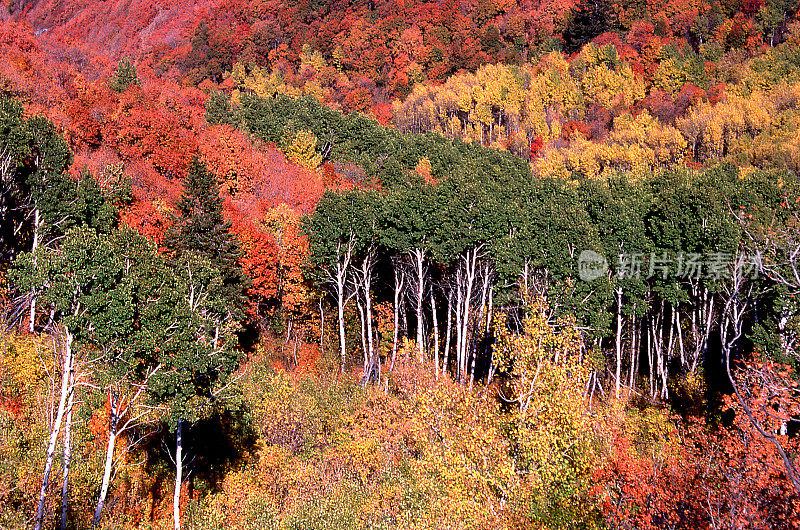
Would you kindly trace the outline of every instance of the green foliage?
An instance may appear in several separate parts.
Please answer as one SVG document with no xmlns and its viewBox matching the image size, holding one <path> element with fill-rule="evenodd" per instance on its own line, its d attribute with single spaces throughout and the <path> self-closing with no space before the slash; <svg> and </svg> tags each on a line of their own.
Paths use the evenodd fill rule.
<svg viewBox="0 0 800 530">
<path fill-rule="evenodd" d="M 140 85 L 140 81 L 137 74 L 135 67 L 127 57 L 120 60 L 112 77 L 109 81 L 109 85 L 111 89 L 117 92 L 122 92 L 132 85 Z"/>
<path fill-rule="evenodd" d="M 220 124 L 226 124 L 234 126 L 236 123 L 236 117 L 229 100 L 222 92 L 212 92 L 209 96 L 205 103 L 205 107 L 206 111 L 205 116 L 206 121 L 211 125 Z"/>
<path fill-rule="evenodd" d="M 313 216 L 304 219 L 303 231 L 309 236 L 309 263 L 315 268 L 308 272 L 321 282 L 325 282 L 327 268 L 335 265 L 342 255 L 347 244 L 353 244 L 352 255 L 358 257 L 365 248 L 376 241 L 382 197 L 379 193 L 366 190 L 354 190 L 342 192 L 326 192 L 320 200 Z"/>
<path fill-rule="evenodd" d="M 252 134 L 266 141 L 281 145 L 288 138 L 294 138 L 298 131 L 310 131 L 317 139 L 315 152 L 323 154 L 324 158 L 353 163 L 364 169 L 368 178 L 379 182 L 386 187 L 404 186 L 411 178 L 411 172 L 421 158 L 427 156 L 431 162 L 433 178 L 442 178 L 449 173 L 477 169 L 482 173 L 495 172 L 510 180 L 523 180 L 530 177 L 530 169 L 525 162 L 507 152 L 485 148 L 476 144 L 450 140 L 431 134 L 405 136 L 392 129 L 384 127 L 358 113 L 344 115 L 320 104 L 316 99 L 309 97 L 295 99 L 281 95 L 271 98 L 261 98 L 251 95 L 242 95 L 241 103 L 242 126 Z"/>
<path fill-rule="evenodd" d="M 176 206 L 178 214 L 164 242 L 176 270 L 186 283 L 187 292 L 195 288 L 198 292 L 193 295 L 191 305 L 198 300 L 196 307 L 208 312 L 218 324 L 239 322 L 243 317 L 244 297 L 247 281 L 238 262 L 241 252 L 238 240 L 230 231 L 230 222 L 223 220 L 222 203 L 216 178 L 196 156 L 184 181 L 184 191 Z"/>
</svg>

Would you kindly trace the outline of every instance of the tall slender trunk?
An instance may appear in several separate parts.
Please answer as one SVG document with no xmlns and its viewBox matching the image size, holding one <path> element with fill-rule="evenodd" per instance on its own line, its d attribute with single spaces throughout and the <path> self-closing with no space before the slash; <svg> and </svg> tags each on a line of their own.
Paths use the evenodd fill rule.
<svg viewBox="0 0 800 530">
<path fill-rule="evenodd" d="M 649 375 L 650 393 L 651 397 L 654 396 L 654 377 L 653 370 L 654 366 L 653 359 L 653 342 L 652 323 L 649 322 L 645 324 L 648 342 L 647 349 Z"/>
<path fill-rule="evenodd" d="M 361 341 L 364 354 L 363 373 L 363 382 L 365 386 L 376 372 L 374 336 L 372 317 L 372 309 L 371 286 L 375 253 L 374 247 L 369 247 L 363 258 L 353 274 L 353 283 L 361 324 Z"/>
<path fill-rule="evenodd" d="M 365 386 L 368 378 L 369 364 L 369 355 L 366 337 L 365 313 L 364 309 L 363 302 L 357 298 L 356 306 L 359 314 L 360 332 L 360 337 L 362 346 L 363 358 L 362 381 Z"/>
<path fill-rule="evenodd" d="M 183 420 L 179 419 L 177 424 L 176 431 L 176 449 L 175 456 L 176 474 L 173 501 L 173 508 L 174 530 L 180 530 L 181 526 L 180 521 L 180 502 L 182 478 L 182 466 L 183 462 L 182 445 L 182 432 Z"/>
<path fill-rule="evenodd" d="M 463 316 L 463 305 L 464 293 L 462 279 L 464 274 L 459 266 L 456 273 L 456 305 L 455 312 L 456 334 L 456 379 L 459 383 L 463 381 L 462 364 L 463 366 L 462 356 L 463 352 L 462 343 L 464 339 L 462 322 Z"/>
<path fill-rule="evenodd" d="M 462 324 L 463 325 L 461 346 L 462 350 L 462 360 L 463 361 L 461 382 L 465 380 L 467 373 L 469 338 L 469 326 L 471 299 L 476 276 L 476 271 L 479 248 L 477 247 L 468 251 L 464 259 L 465 269 L 465 287 Z"/>
<path fill-rule="evenodd" d="M 638 346 L 640 339 L 640 329 L 636 315 L 636 306 L 634 303 L 633 310 L 633 314 L 631 318 L 631 342 L 630 357 L 629 392 L 634 388 L 639 350 Z"/>
<path fill-rule="evenodd" d="M 390 367 L 390 371 L 393 370 L 398 346 L 398 340 L 400 324 L 400 313 L 401 295 L 404 287 L 405 279 L 405 274 L 397 261 L 395 259 L 394 266 L 394 318 L 393 341 L 391 362 Z"/>
<path fill-rule="evenodd" d="M 344 321 L 344 308 L 346 304 L 352 296 L 345 293 L 348 285 L 348 273 L 352 256 L 354 244 L 352 237 L 346 244 L 338 243 L 336 253 L 337 259 L 334 272 L 329 274 L 329 278 L 335 285 L 337 304 L 340 351 L 341 361 L 341 372 L 345 372 L 346 352 L 346 341 Z"/>
<path fill-rule="evenodd" d="M 420 362 L 424 362 L 425 357 L 424 344 L 424 325 L 423 306 L 425 286 L 425 272 L 424 267 L 425 253 L 424 249 L 416 248 L 411 250 L 414 263 L 414 267 L 417 283 L 416 287 L 417 291 L 415 295 L 417 324 L 416 335 L 418 353 Z"/>
<path fill-rule="evenodd" d="M 40 212 L 38 208 L 34 208 L 34 230 L 32 247 L 31 251 L 33 255 L 34 265 L 35 267 L 37 258 L 35 253 L 39 245 L 41 221 L 40 218 Z M 29 331 L 31 334 L 35 332 L 36 305 L 37 297 L 35 291 L 31 297 L 29 313 Z"/>
<path fill-rule="evenodd" d="M 338 325 L 340 349 L 341 365 L 341 372 L 345 372 L 346 350 L 346 340 L 344 322 L 344 287 L 343 282 L 337 283 L 337 295 Z"/>
<path fill-rule="evenodd" d="M 68 493 L 69 475 L 71 463 L 71 432 L 72 416 L 74 401 L 74 389 L 75 377 L 74 370 L 71 370 L 70 377 L 70 385 L 69 394 L 66 412 L 63 457 L 64 455 L 62 492 L 62 501 L 60 527 L 61 530 L 66 530 L 67 525 L 68 505 Z"/>
<path fill-rule="evenodd" d="M 439 373 L 439 330 L 437 312 L 436 303 L 434 293 L 434 289 L 431 289 L 430 298 L 434 336 L 434 369 L 436 378 L 438 379 Z"/>
<path fill-rule="evenodd" d="M 448 369 L 450 349 L 451 347 L 452 312 L 452 304 L 453 298 L 452 289 L 449 289 L 447 297 L 448 302 L 447 311 L 447 321 L 445 345 L 441 370 L 441 374 L 446 374 Z"/>
<path fill-rule="evenodd" d="M 320 355 L 324 358 L 324 318 L 323 301 L 323 297 L 320 297 L 319 303 L 320 317 Z"/>
<path fill-rule="evenodd" d="M 662 396 L 664 399 L 668 398 L 668 386 L 669 364 L 674 356 L 674 352 L 676 341 L 675 333 L 676 321 L 676 308 L 670 303 L 670 310 L 671 314 L 670 323 L 670 329 L 668 341 L 668 345 L 665 357 L 664 367 L 662 372 L 663 376 Z"/>
<path fill-rule="evenodd" d="M 46 452 L 46 461 L 38 500 L 36 520 L 35 521 L 34 530 L 41 530 L 46 498 L 47 489 L 49 482 L 58 436 L 64 416 L 68 394 L 70 387 L 70 374 L 73 368 L 74 359 L 72 349 L 73 335 L 67 330 L 65 330 L 65 342 L 64 347 L 62 380 L 59 403 L 55 419 L 52 428 Z"/>
<path fill-rule="evenodd" d="M 491 286 L 489 290 L 489 302 L 488 313 L 486 323 L 486 330 L 485 332 L 488 337 L 491 328 L 491 324 L 493 317 L 493 286 Z M 495 372 L 494 357 L 494 349 L 492 346 L 490 359 L 487 376 L 487 385 L 491 383 Z M 494 337 L 492 337 L 492 341 L 494 341 Z"/>
<path fill-rule="evenodd" d="M 682 371 L 686 367 L 685 348 L 684 344 L 680 314 L 676 312 L 676 322 L 678 341 L 681 366 Z"/>
<path fill-rule="evenodd" d="M 110 407 L 111 411 L 109 422 L 109 435 L 106 454 L 103 478 L 101 486 L 100 494 L 93 518 L 93 527 L 96 527 L 99 523 L 110 483 L 116 439 L 117 438 L 118 418 L 117 409 L 118 405 L 117 400 L 113 392 L 109 392 Z"/>
<path fill-rule="evenodd" d="M 365 318 L 366 328 L 367 348 L 369 360 L 369 364 L 368 368 L 370 371 L 369 377 L 373 376 L 372 372 L 378 368 L 376 361 L 377 356 L 375 351 L 373 326 L 372 317 L 372 307 L 371 292 L 372 266 L 371 262 L 365 265 L 364 271 L 363 287 L 365 304 Z"/>
<path fill-rule="evenodd" d="M 476 332 L 480 333 L 484 328 L 488 333 L 488 326 L 484 326 L 484 319 L 486 315 L 490 284 L 492 274 L 490 265 L 487 261 L 481 264 L 480 271 L 482 275 L 481 292 L 481 299 Z M 469 388 L 472 389 L 474 382 L 478 350 L 479 337 L 475 337 L 473 341 L 473 347 L 472 360 L 470 370 L 470 377 Z"/>
<path fill-rule="evenodd" d="M 622 288 L 619 286 L 616 290 L 617 300 L 617 318 L 616 341 L 616 369 L 615 373 L 616 379 L 616 398 L 619 399 L 620 392 L 622 352 Z"/>
</svg>

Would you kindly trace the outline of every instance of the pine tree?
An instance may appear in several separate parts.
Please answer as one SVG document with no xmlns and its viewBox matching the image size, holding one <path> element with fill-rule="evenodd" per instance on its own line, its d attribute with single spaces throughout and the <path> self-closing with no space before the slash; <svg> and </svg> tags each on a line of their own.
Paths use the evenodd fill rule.
<svg viewBox="0 0 800 530">
<path fill-rule="evenodd" d="M 113 77 L 110 81 L 110 88 L 117 92 L 122 92 L 132 85 L 139 85 L 140 83 L 135 67 L 126 57 L 118 62 L 118 64 Z"/>
<path fill-rule="evenodd" d="M 244 292 L 247 282 L 238 260 L 241 255 L 239 240 L 229 231 L 231 223 L 224 220 L 222 210 L 223 203 L 215 177 L 196 156 L 184 181 L 184 192 L 176 206 L 178 213 L 172 228 L 165 240 L 165 245 L 170 252 L 173 263 L 188 282 L 189 289 L 196 288 L 191 295 L 193 305 L 209 313 L 218 325 L 241 320 L 244 316 L 243 309 L 245 302 Z M 198 290 L 204 294 L 204 300 L 196 303 Z"/>
</svg>

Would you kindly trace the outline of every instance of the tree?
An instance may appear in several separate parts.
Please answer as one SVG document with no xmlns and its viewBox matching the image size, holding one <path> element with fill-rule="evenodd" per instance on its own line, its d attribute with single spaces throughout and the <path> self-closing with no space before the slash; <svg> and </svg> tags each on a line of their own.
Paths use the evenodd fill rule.
<svg viewBox="0 0 800 530">
<path fill-rule="evenodd" d="M 192 294 L 192 307 L 209 316 L 215 323 L 215 345 L 223 325 L 233 325 L 242 320 L 245 301 L 244 292 L 248 285 L 239 263 L 241 252 L 238 240 L 230 231 L 231 223 L 224 220 L 222 202 L 215 177 L 196 156 L 189 167 L 184 183 L 184 191 L 176 206 L 178 213 L 164 241 L 173 265 L 188 284 Z M 212 279 L 217 285 L 213 291 L 209 289 Z"/>
<path fill-rule="evenodd" d="M 572 525 L 579 520 L 588 525 L 596 515 L 591 502 L 584 502 L 589 498 L 588 479 L 591 473 L 594 441 L 584 406 L 585 394 L 592 368 L 590 360 L 582 355 L 581 338 L 571 318 L 555 321 L 548 319 L 548 311 L 543 300 L 533 300 L 519 335 L 509 332 L 507 321 L 498 324 L 499 339 L 494 348 L 494 363 L 507 374 L 506 382 L 498 392 L 501 400 L 510 407 L 509 432 L 515 447 L 514 470 L 529 486 L 531 494 L 518 509 L 527 516 L 555 526 L 567 519 Z"/>
<path fill-rule="evenodd" d="M 371 329 L 371 286 L 375 255 L 376 225 L 379 201 L 376 193 L 360 190 L 344 192 L 327 192 L 321 199 L 312 217 L 306 219 L 304 230 L 309 238 L 309 259 L 318 272 L 317 281 L 331 289 L 337 303 L 341 364 L 341 370 L 344 371 L 347 351 L 346 344 L 344 312 L 346 304 L 357 295 L 361 295 L 363 315 L 365 354 L 365 369 L 367 365 L 366 359 L 374 360 L 374 349 L 370 349 L 371 338 L 367 338 L 367 328 Z"/>
<path fill-rule="evenodd" d="M 125 281 L 125 262 L 119 257 L 120 241 L 112 236 L 103 235 L 90 228 L 74 228 L 66 233 L 62 243 L 57 249 L 39 248 L 34 252 L 23 254 L 18 258 L 12 271 L 12 280 L 23 290 L 37 289 L 42 302 L 51 308 L 51 319 L 62 339 L 62 372 L 60 396 L 46 452 L 46 460 L 36 517 L 36 529 L 41 527 L 45 506 L 45 498 L 58 437 L 64 417 L 70 415 L 76 367 L 80 358 L 90 355 L 93 346 L 100 344 L 113 344 L 119 336 L 129 332 L 133 310 L 131 292 Z"/>
<path fill-rule="evenodd" d="M 194 321 L 192 328 L 196 339 L 195 351 L 181 352 L 181 356 L 173 360 L 176 378 L 162 390 L 165 394 L 164 399 L 171 405 L 177 440 L 175 457 L 176 471 L 175 493 L 173 510 L 176 530 L 180 528 L 179 502 L 182 477 L 183 452 L 182 439 L 184 422 L 197 420 L 202 410 L 198 410 L 198 402 L 207 406 L 217 397 L 213 386 L 218 383 L 217 393 L 228 387 L 225 378 L 236 368 L 238 355 L 234 349 L 235 338 L 234 334 L 244 316 L 245 290 L 248 285 L 238 261 L 241 254 L 238 240 L 229 231 L 230 223 L 225 221 L 222 214 L 222 202 L 214 175 L 195 157 L 187 171 L 183 194 L 176 205 L 179 213 L 164 243 L 179 280 L 180 290 Z"/>
<path fill-rule="evenodd" d="M 109 85 L 112 90 L 116 92 L 122 92 L 132 85 L 139 85 L 140 83 L 135 67 L 127 57 L 120 60 L 112 77 L 109 81 Z"/>
</svg>

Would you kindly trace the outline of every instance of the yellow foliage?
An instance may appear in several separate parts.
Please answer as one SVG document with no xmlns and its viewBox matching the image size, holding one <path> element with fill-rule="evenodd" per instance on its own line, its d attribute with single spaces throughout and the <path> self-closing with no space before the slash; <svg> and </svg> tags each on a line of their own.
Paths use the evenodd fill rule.
<svg viewBox="0 0 800 530">
<path fill-rule="evenodd" d="M 588 486 L 595 458 L 584 390 L 590 374 L 589 362 L 581 355 L 582 343 L 574 324 L 568 320 L 556 323 L 548 321 L 546 305 L 537 300 L 529 310 L 529 316 L 524 322 L 524 333 L 517 335 L 511 334 L 499 318 L 499 338 L 495 348 L 495 362 L 508 372 L 510 380 L 504 392 L 504 401 L 513 405 L 512 426 L 518 453 L 514 463 L 515 473 L 523 476 L 533 496 L 532 502 L 542 513 L 543 519 L 567 517 L 586 524 L 596 515 L 588 498 Z"/>
<path fill-rule="evenodd" d="M 246 67 L 240 63 L 235 63 L 232 68 L 231 77 L 234 81 L 237 88 L 233 91 L 232 98 L 233 102 L 238 102 L 241 92 L 247 92 L 263 98 L 271 97 L 277 94 L 284 94 L 289 96 L 296 97 L 300 95 L 300 91 L 298 89 L 286 84 L 282 76 L 277 72 L 271 72 L 266 68 L 259 67 L 258 65 L 250 65 Z"/>
<path fill-rule="evenodd" d="M 316 152 L 317 138 L 310 130 L 301 130 L 295 134 L 283 149 L 284 154 L 291 160 L 300 165 L 313 169 L 319 167 L 322 162 L 322 156 Z"/>
</svg>

